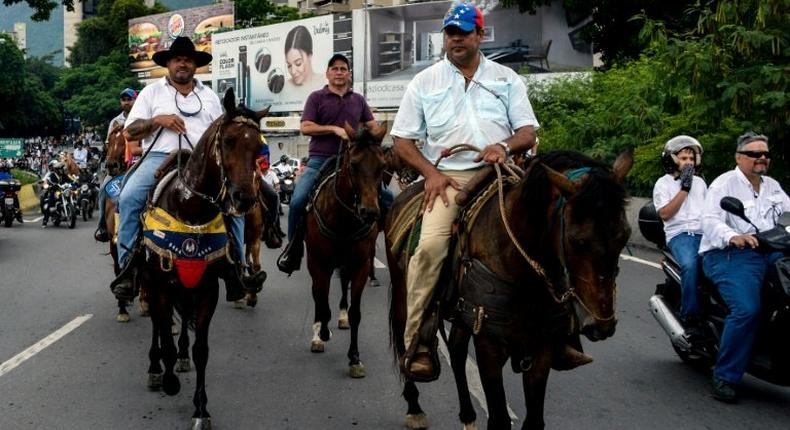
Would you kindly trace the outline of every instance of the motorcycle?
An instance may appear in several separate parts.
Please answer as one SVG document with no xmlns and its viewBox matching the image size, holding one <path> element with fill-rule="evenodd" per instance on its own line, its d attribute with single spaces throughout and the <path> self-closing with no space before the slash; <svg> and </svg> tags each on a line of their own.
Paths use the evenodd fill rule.
<svg viewBox="0 0 790 430">
<path fill-rule="evenodd" d="M 290 203 L 291 196 L 293 193 L 295 185 L 294 184 L 294 174 L 292 170 L 288 169 L 281 170 L 277 169 L 277 175 L 279 180 L 280 188 L 279 194 L 280 202 L 286 204 Z"/>
<path fill-rule="evenodd" d="M 703 275 L 697 291 L 700 305 L 701 334 L 690 337 L 679 317 L 681 302 L 681 268 L 665 245 L 663 225 L 652 203 L 648 202 L 639 212 L 639 228 L 645 238 L 658 246 L 663 255 L 661 266 L 666 276 L 665 282 L 657 285 L 655 293 L 649 300 L 649 307 L 656 320 L 669 337 L 674 350 L 681 360 L 694 367 L 706 369 L 715 364 L 725 319 L 729 312 L 715 285 Z M 773 384 L 790 386 L 790 344 L 787 340 L 787 335 L 790 331 L 790 213 L 786 212 L 780 216 L 775 227 L 766 231 L 757 230 L 756 237 L 759 243 L 758 252 L 781 252 L 784 256 L 771 266 L 766 274 L 762 290 L 760 323 L 747 369 L 747 373 Z M 724 197 L 720 203 L 722 209 L 750 223 L 741 201 L 732 197 Z"/>
<path fill-rule="evenodd" d="M 78 209 L 84 221 L 87 221 L 93 218 L 93 212 L 97 206 L 99 186 L 98 179 L 98 175 L 95 173 L 91 174 L 85 171 L 79 178 L 79 190 Z"/>
<path fill-rule="evenodd" d="M 4 179 L 0 181 L 0 194 L 3 198 L 2 206 L 0 206 L 0 210 L 2 211 L 2 220 L 6 228 L 11 227 L 14 219 L 17 219 L 20 223 L 23 222 L 22 216 L 17 195 L 21 187 L 20 181 L 16 179 Z"/>
<path fill-rule="evenodd" d="M 68 182 L 61 185 L 49 183 L 45 181 L 43 185 L 45 196 L 43 200 L 42 212 L 44 212 L 45 216 L 51 220 L 55 226 L 59 226 L 64 220 L 68 222 L 68 228 L 72 229 L 75 228 L 77 215 L 77 208 L 75 204 L 77 192 L 72 183 Z"/>
</svg>

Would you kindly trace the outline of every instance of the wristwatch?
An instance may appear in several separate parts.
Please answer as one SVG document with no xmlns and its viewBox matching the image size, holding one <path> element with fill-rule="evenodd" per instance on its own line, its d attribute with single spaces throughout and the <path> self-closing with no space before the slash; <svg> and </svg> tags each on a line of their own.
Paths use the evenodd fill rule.
<svg viewBox="0 0 790 430">
<path fill-rule="evenodd" d="M 509 146 L 506 142 L 502 141 L 495 143 L 501 146 L 505 149 L 506 157 L 509 157 L 511 154 L 511 150 Z"/>
</svg>

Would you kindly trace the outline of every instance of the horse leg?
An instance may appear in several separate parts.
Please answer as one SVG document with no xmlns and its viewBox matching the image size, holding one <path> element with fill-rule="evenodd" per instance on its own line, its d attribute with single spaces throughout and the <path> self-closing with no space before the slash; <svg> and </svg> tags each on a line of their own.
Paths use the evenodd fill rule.
<svg viewBox="0 0 790 430">
<path fill-rule="evenodd" d="M 404 389 L 402 394 L 407 403 L 407 412 L 405 424 L 407 428 L 415 430 L 420 429 L 427 429 L 429 425 L 427 418 L 419 403 L 419 390 L 418 390 L 415 382 L 407 379 L 404 384 Z"/>
<path fill-rule="evenodd" d="M 147 291 L 141 283 L 140 287 L 138 300 L 139 299 L 140 316 L 144 317 L 149 316 L 150 312 Z"/>
<path fill-rule="evenodd" d="M 354 274 L 351 284 L 351 305 L 349 309 L 349 315 L 351 331 L 351 339 L 347 356 L 349 359 L 349 373 L 352 378 L 361 378 L 365 376 L 365 367 L 359 356 L 358 341 L 358 333 L 361 320 L 361 297 L 368 279 L 367 265 L 363 264 L 350 273 Z"/>
<path fill-rule="evenodd" d="M 159 344 L 159 334 L 156 316 L 152 315 L 151 319 L 152 323 L 152 339 L 149 351 L 149 362 L 147 386 L 149 390 L 154 391 L 160 390 L 162 385 L 162 370 L 160 362 L 161 356 L 161 352 Z"/>
<path fill-rule="evenodd" d="M 487 428 L 491 430 L 510 429 L 512 424 L 508 413 L 503 381 L 502 368 L 508 357 L 505 348 L 492 339 L 482 335 L 478 335 L 473 338 L 480 376 L 484 391 L 489 414 Z"/>
<path fill-rule="evenodd" d="M 311 343 L 311 351 L 316 353 L 325 351 L 325 342 L 331 338 L 331 331 L 328 327 L 328 323 L 331 317 L 331 312 L 329 304 L 329 291 L 332 272 L 332 268 L 327 268 L 319 259 L 308 252 L 308 267 L 312 280 L 312 295 L 314 302 L 314 313 L 313 336 Z"/>
<path fill-rule="evenodd" d="M 178 348 L 177 359 L 175 367 L 175 371 L 181 373 L 189 372 L 191 369 L 191 363 L 189 355 L 189 343 L 188 324 L 190 309 L 185 311 L 187 316 L 182 315 L 181 320 L 181 328 L 178 340 Z"/>
<path fill-rule="evenodd" d="M 261 243 L 259 238 L 260 234 L 256 234 L 252 241 L 247 244 L 247 261 L 251 268 L 253 274 L 261 271 L 260 257 Z M 246 293 L 246 305 L 250 307 L 256 307 L 258 299 L 257 293 L 251 292 Z"/>
<path fill-rule="evenodd" d="M 126 300 L 117 300 L 118 309 L 118 313 L 116 317 L 117 322 L 125 323 L 130 321 L 130 316 L 126 308 L 127 304 Z"/>
<path fill-rule="evenodd" d="M 164 367 L 164 373 L 162 376 L 162 387 L 164 392 L 169 395 L 176 395 L 180 390 L 180 381 L 173 371 L 176 360 L 177 351 L 172 336 L 168 335 L 171 331 L 173 307 L 171 299 L 168 291 L 164 291 L 168 286 L 160 284 L 156 286 L 157 291 L 154 303 L 156 316 L 156 322 L 160 335 L 161 356 Z"/>
<path fill-rule="evenodd" d="M 374 265 L 375 256 L 370 258 L 370 264 L 369 275 L 370 283 L 371 287 L 378 287 L 381 285 L 375 275 L 375 263 Z"/>
<path fill-rule="evenodd" d="M 464 426 L 464 430 L 470 430 L 475 429 L 476 413 L 471 399 L 466 376 L 466 365 L 468 354 L 468 347 L 471 337 L 471 333 L 464 326 L 453 324 L 448 341 L 451 364 L 458 394 L 460 407 L 459 418 Z"/>
<path fill-rule="evenodd" d="M 544 405 L 546 388 L 552 360 L 551 346 L 545 346 L 542 350 L 537 353 L 532 366 L 529 370 L 523 373 L 522 378 L 527 415 L 521 429 L 538 430 L 543 429 L 545 425 L 544 420 Z"/>
<path fill-rule="evenodd" d="M 348 302 L 348 294 L 350 279 L 348 268 L 344 267 L 340 269 L 341 297 L 339 308 L 338 329 L 350 329 L 348 310 L 349 307 Z"/>
<path fill-rule="evenodd" d="M 206 408 L 207 400 L 205 381 L 206 369 L 209 354 L 208 339 L 209 326 L 217 305 L 219 293 L 217 277 L 206 280 L 205 284 L 198 293 L 196 325 L 195 330 L 195 341 L 193 345 L 192 352 L 196 370 L 196 386 L 193 401 L 195 409 L 192 419 L 192 430 L 198 430 L 211 429 L 210 415 Z"/>
</svg>

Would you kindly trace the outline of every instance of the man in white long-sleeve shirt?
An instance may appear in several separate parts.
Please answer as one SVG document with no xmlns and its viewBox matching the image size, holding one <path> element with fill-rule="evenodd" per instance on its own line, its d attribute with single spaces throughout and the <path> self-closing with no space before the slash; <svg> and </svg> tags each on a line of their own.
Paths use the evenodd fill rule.
<svg viewBox="0 0 790 430">
<path fill-rule="evenodd" d="M 715 399 L 733 403 L 737 398 L 735 388 L 742 378 L 749 360 L 759 320 L 761 288 L 766 270 L 780 255 L 776 254 L 768 255 L 755 251 L 758 244 L 753 226 L 720 208 L 720 200 L 726 196 L 733 196 L 743 202 L 746 215 L 761 232 L 773 228 L 782 212 L 790 211 L 790 200 L 777 181 L 765 175 L 770 163 L 770 156 L 767 137 L 749 132 L 739 137 L 735 156 L 736 168 L 719 176 L 710 184 L 703 211 L 703 238 L 699 250 L 703 257 L 703 269 L 705 274 L 717 287 L 730 312 L 725 321 L 716 364 L 713 371 L 712 392 Z"/>
</svg>

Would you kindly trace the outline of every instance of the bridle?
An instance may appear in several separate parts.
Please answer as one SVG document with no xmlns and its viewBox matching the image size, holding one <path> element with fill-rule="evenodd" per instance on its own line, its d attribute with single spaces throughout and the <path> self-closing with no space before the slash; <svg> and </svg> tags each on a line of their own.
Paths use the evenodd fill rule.
<svg viewBox="0 0 790 430">
<path fill-rule="evenodd" d="M 214 206 L 224 215 L 233 215 L 237 216 L 246 214 L 251 208 L 243 213 L 238 213 L 235 208 L 232 194 L 228 192 L 230 180 L 225 171 L 223 161 L 223 154 L 219 140 L 223 130 L 224 122 L 221 122 L 217 127 L 216 131 L 209 142 L 209 146 L 213 146 L 212 153 L 213 158 L 218 161 L 218 165 L 220 169 L 221 187 L 216 196 L 210 196 L 195 189 L 185 180 L 182 173 L 183 169 L 181 159 L 182 137 L 193 151 L 194 147 L 186 135 L 179 134 L 179 149 L 177 153 L 177 177 L 180 183 L 184 185 L 188 191 L 205 200 Z M 260 134 L 260 127 L 258 123 L 239 114 L 231 120 L 231 122 L 249 126 L 253 128 Z M 231 208 L 227 211 L 225 207 Z"/>
</svg>

